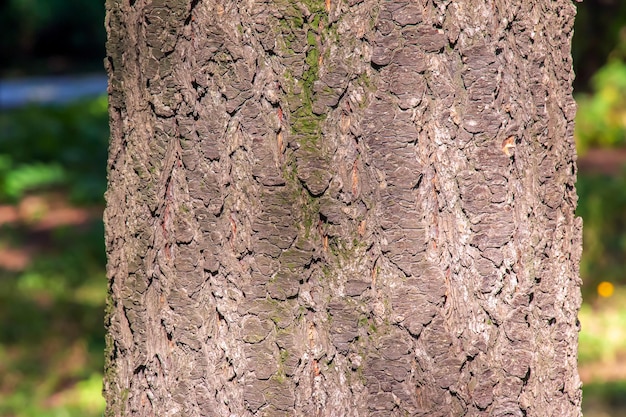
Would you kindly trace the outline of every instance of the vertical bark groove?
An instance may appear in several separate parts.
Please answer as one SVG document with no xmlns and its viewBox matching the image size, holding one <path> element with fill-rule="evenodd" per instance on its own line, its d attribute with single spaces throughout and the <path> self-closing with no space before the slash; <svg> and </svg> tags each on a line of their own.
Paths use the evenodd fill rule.
<svg viewBox="0 0 626 417">
<path fill-rule="evenodd" d="M 107 415 L 262 416 L 312 415 L 317 416 L 580 416 L 581 393 L 576 364 L 581 222 L 573 216 L 576 202 L 570 45 L 575 8 L 568 0 L 515 2 L 370 0 L 107 1 L 108 56 L 111 132 L 106 218 L 109 286 L 106 389 Z"/>
</svg>

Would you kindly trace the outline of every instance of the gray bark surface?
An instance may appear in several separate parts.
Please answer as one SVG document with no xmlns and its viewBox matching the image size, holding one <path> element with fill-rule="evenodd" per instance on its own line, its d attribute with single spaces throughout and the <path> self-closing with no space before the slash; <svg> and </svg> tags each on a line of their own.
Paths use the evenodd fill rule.
<svg viewBox="0 0 626 417">
<path fill-rule="evenodd" d="M 108 0 L 106 20 L 111 132 L 106 221 L 109 287 L 105 389 L 108 416 L 580 416 L 581 388 L 576 368 L 582 224 L 576 216 L 573 79 L 570 45 L 575 8 L 569 0 L 485 1 L 328 0 L 324 1 Z"/>
</svg>

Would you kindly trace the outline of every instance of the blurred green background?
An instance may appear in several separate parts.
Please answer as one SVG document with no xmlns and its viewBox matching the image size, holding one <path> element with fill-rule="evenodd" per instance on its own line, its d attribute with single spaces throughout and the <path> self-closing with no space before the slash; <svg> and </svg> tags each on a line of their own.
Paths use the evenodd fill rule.
<svg viewBox="0 0 626 417">
<path fill-rule="evenodd" d="M 101 392 L 104 341 L 103 316 L 106 286 L 102 216 L 108 134 L 106 96 L 100 94 L 63 104 L 31 105 L 10 108 L 0 105 L 0 329 L 0 416 L 41 417 L 101 416 L 104 408 Z M 587 417 L 626 416 L 626 2 L 619 0 L 588 0 L 579 4 L 573 49 L 576 75 L 575 94 L 579 107 L 575 132 L 579 154 L 579 213 L 584 219 L 584 249 L 582 265 L 584 304 L 580 317 L 582 325 L 579 354 L 580 372 L 584 382 L 584 410 Z M 103 0 L 10 0 L 0 3 L 0 47 L 0 80 L 9 81 L 35 76 L 66 75 L 75 76 L 102 71 L 105 38 Z"/>
</svg>

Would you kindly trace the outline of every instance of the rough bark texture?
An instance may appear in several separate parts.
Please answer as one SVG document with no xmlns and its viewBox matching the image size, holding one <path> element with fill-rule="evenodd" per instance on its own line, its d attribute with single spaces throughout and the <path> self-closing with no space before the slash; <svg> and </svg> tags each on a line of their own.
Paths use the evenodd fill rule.
<svg viewBox="0 0 626 417">
<path fill-rule="evenodd" d="M 575 160 L 570 42 L 575 9 L 569 0 L 482 1 L 272 0 L 225 1 L 209 0 L 107 0 L 107 14 L 111 131 L 106 219 L 110 290 L 105 388 L 109 416 L 580 416 L 581 390 L 576 370 L 581 222 L 575 216 Z"/>
</svg>

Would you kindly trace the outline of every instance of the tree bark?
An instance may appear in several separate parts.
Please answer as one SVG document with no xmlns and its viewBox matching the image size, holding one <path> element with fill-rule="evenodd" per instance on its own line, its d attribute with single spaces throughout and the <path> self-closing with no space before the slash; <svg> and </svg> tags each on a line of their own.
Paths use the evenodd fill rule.
<svg viewBox="0 0 626 417">
<path fill-rule="evenodd" d="M 108 416 L 580 416 L 581 388 L 576 368 L 582 224 L 576 215 L 573 78 L 570 45 L 575 8 L 569 0 L 484 1 L 368 0 L 235 1 L 203 0 L 108 0 L 106 20 L 111 132 L 106 218 L 109 289 L 105 389 Z"/>
</svg>

